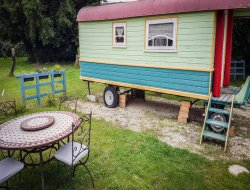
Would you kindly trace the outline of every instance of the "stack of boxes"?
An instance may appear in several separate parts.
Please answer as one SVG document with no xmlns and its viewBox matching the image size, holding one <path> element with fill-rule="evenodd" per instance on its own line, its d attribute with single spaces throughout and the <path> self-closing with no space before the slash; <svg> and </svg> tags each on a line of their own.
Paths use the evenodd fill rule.
<svg viewBox="0 0 250 190">
<path fill-rule="evenodd" d="M 184 123 L 186 124 L 188 120 L 189 112 L 191 106 L 191 102 L 186 101 L 182 101 L 179 114 L 178 119 L 179 122 Z"/>
</svg>

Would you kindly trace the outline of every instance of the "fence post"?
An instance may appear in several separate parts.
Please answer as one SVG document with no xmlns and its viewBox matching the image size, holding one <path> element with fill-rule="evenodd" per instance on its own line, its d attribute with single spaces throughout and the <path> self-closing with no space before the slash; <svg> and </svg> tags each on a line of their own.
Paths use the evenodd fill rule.
<svg viewBox="0 0 250 190">
<path fill-rule="evenodd" d="M 65 71 L 63 71 L 63 90 L 65 94 L 66 92 L 66 78 Z"/>
<path fill-rule="evenodd" d="M 21 87 L 21 91 L 23 104 L 24 106 L 26 103 L 25 91 L 24 80 L 23 76 L 20 77 Z"/>
<path fill-rule="evenodd" d="M 37 72 L 36 77 L 36 87 L 37 99 L 39 106 L 40 104 L 40 88 L 39 79 L 39 75 Z"/>
<path fill-rule="evenodd" d="M 55 84 L 54 81 L 54 71 L 52 71 L 51 74 L 51 83 L 52 93 L 54 94 L 55 89 L 54 84 Z"/>
</svg>

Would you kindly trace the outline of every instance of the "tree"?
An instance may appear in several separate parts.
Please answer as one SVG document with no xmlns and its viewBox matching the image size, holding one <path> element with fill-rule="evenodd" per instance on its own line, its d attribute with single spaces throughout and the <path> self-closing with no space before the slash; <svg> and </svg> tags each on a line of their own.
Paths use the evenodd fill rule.
<svg viewBox="0 0 250 190">
<path fill-rule="evenodd" d="M 74 60 L 78 44 L 77 35 L 77 30 L 76 15 L 79 9 L 87 5 L 93 4 L 98 4 L 100 0 L 60 0 L 62 1 L 54 0 L 17 0 L 13 1 L 5 0 L 0 0 L 0 28 L 3 28 L 3 32 L 0 33 L 0 40 L 9 40 L 14 44 L 20 41 L 23 42 L 27 53 L 30 60 L 34 62 L 64 61 Z"/>
<path fill-rule="evenodd" d="M 10 41 L 3 41 L 5 42 L 0 42 L 0 56 L 3 56 L 4 58 L 5 60 L 9 54 L 11 47 L 12 46 Z"/>
<path fill-rule="evenodd" d="M 233 35 L 233 43 L 232 56 L 233 60 L 246 60 L 246 71 L 249 72 L 250 72 L 250 20 L 247 18 L 239 18 L 241 19 L 236 19 L 234 20 Z"/>
<path fill-rule="evenodd" d="M 0 0 L 0 26 L 1 30 L 0 35 L 0 41 L 4 41 L 2 42 L 4 48 L 7 53 L 6 47 L 9 47 L 6 45 L 11 45 L 12 50 L 12 54 L 11 52 L 13 62 L 9 74 L 9 76 L 13 76 L 16 62 L 15 61 L 15 48 L 13 44 L 16 44 L 21 41 L 23 32 L 23 28 L 18 24 L 24 22 L 23 18 L 22 11 L 19 9 L 21 1 L 10 1 Z"/>
</svg>

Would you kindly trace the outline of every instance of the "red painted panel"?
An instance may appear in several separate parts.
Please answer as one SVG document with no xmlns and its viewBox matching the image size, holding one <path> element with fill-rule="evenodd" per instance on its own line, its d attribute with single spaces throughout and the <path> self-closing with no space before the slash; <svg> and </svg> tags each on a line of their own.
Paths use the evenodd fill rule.
<svg viewBox="0 0 250 190">
<path fill-rule="evenodd" d="M 213 96 L 215 97 L 219 97 L 220 95 L 221 74 L 222 66 L 223 47 L 224 29 L 225 20 L 224 15 L 224 11 L 220 11 L 222 10 L 218 11 L 217 12 L 217 18 L 216 29 L 216 33 L 215 52 L 215 56 L 214 71 L 213 90 Z"/>
<path fill-rule="evenodd" d="M 229 86 L 230 84 L 230 76 L 231 64 L 232 48 L 232 43 L 233 27 L 233 10 L 229 10 L 228 15 L 228 23 L 226 43 L 226 53 L 225 62 L 224 79 L 224 83 L 223 81 L 224 86 Z"/>
<path fill-rule="evenodd" d="M 145 16 L 166 14 L 186 12 L 202 11 L 215 10 L 221 10 L 241 8 L 250 8 L 250 0 L 141 0 L 135 2 L 121 3 L 105 5 L 93 7 L 85 7 L 81 9 L 78 13 L 77 17 L 77 21 L 86 21 L 103 20 L 107 20 L 123 18 L 136 17 Z"/>
</svg>

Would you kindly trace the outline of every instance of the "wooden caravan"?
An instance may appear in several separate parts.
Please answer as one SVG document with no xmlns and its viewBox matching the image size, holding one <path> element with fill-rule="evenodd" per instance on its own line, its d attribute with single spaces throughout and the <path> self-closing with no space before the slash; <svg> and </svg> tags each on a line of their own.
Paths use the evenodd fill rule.
<svg viewBox="0 0 250 190">
<path fill-rule="evenodd" d="M 214 97 L 220 97 L 221 93 L 220 91 L 221 87 L 230 85 L 230 74 L 232 39 L 232 33 L 233 15 L 243 10 L 248 13 L 250 5 L 249 1 L 245 0 L 234 1 L 214 0 L 209 1 L 189 0 L 184 1 L 172 0 L 144 0 L 135 2 L 114 4 L 109 5 L 83 8 L 78 12 L 77 19 L 79 28 L 80 74 L 80 79 L 87 81 L 97 82 L 106 84 L 115 89 L 106 91 L 109 99 L 118 87 L 125 87 L 171 94 L 203 100 L 208 100 L 211 91 Z M 111 107 L 116 106 L 110 102 Z"/>
</svg>

